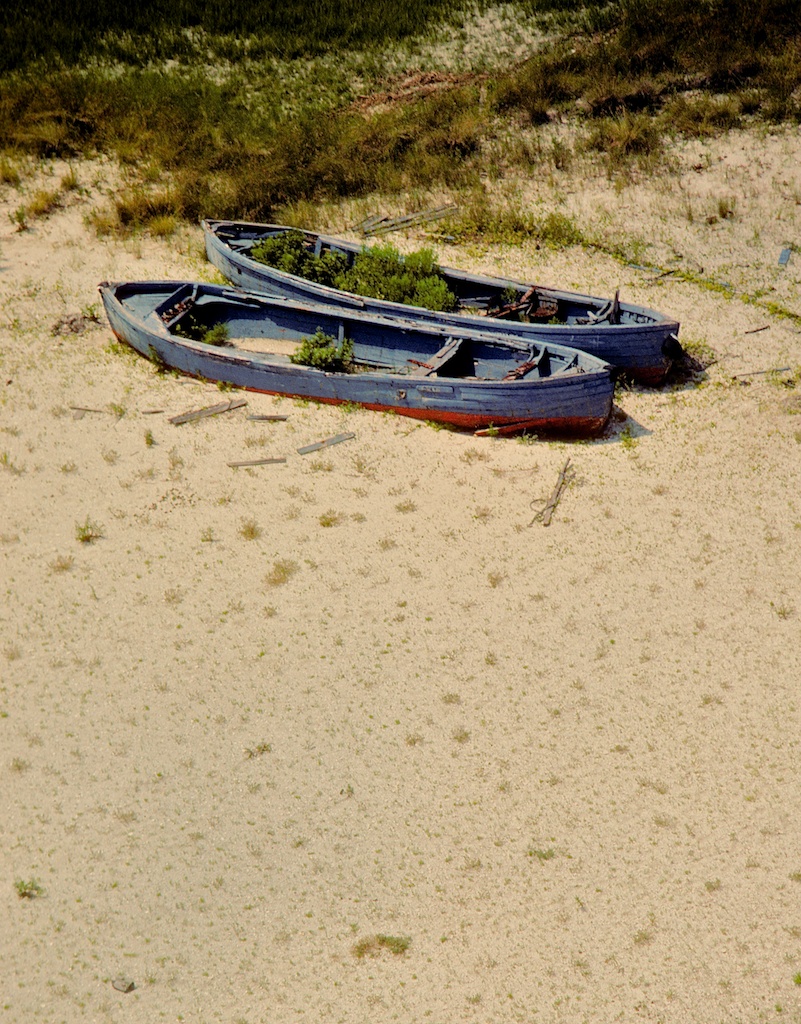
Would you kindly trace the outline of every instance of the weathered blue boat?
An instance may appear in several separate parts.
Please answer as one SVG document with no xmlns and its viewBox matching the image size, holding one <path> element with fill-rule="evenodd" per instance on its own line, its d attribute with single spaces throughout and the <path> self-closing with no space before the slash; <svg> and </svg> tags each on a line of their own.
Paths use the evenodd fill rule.
<svg viewBox="0 0 801 1024">
<path fill-rule="evenodd" d="M 441 325 L 384 318 L 355 309 L 247 293 L 215 285 L 171 281 L 155 282 L 101 283 L 99 289 L 114 335 L 161 365 L 192 375 L 257 391 L 333 403 L 349 403 L 471 429 L 494 428 L 503 433 L 525 430 L 590 435 L 602 431 L 611 410 L 614 385 L 610 366 L 591 355 L 557 345 L 530 344 L 527 348 L 496 335 Z M 335 341 L 334 348 L 351 353 L 349 372 L 318 369 L 291 361 L 298 344 L 320 331 Z"/>
<path fill-rule="evenodd" d="M 642 383 L 657 384 L 663 381 L 673 361 L 683 354 L 678 338 L 679 323 L 653 310 L 619 301 L 617 296 L 611 300 L 506 279 L 475 275 L 449 268 L 439 268 L 446 283 L 457 298 L 459 309 L 451 314 L 372 298 L 357 296 L 265 265 L 250 256 L 252 248 L 263 241 L 299 230 L 279 225 L 213 220 L 203 221 L 207 257 L 234 285 L 252 291 L 325 302 L 428 323 L 444 323 L 452 330 L 467 327 L 519 339 L 525 344 L 558 344 L 581 349 L 602 359 Z M 306 246 L 318 255 L 333 251 L 345 254 L 351 263 L 363 246 L 306 230 L 303 234 Z"/>
</svg>

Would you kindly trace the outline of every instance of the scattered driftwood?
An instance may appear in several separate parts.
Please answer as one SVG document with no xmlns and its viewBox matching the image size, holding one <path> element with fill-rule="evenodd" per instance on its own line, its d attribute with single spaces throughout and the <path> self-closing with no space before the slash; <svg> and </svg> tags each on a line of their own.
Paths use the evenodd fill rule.
<svg viewBox="0 0 801 1024">
<path fill-rule="evenodd" d="M 198 420 L 203 418 L 228 412 L 246 405 L 247 403 L 245 399 L 231 399 L 229 401 L 170 417 L 169 422 L 175 425 L 178 425 Z"/>
<path fill-rule="evenodd" d="M 787 366 L 786 367 L 772 368 L 745 372 L 733 375 L 731 379 L 736 380 L 741 378 L 759 375 L 764 375 L 774 373 L 779 373 L 791 371 L 791 367 Z"/>
<path fill-rule="evenodd" d="M 570 467 L 571 458 L 568 458 L 559 474 L 556 484 L 549 499 L 545 503 L 542 509 L 536 513 L 529 526 L 538 521 L 545 527 L 549 526 L 554 512 L 560 501 L 564 491 L 574 478 L 574 472 Z"/>
<path fill-rule="evenodd" d="M 746 331 L 743 333 L 746 335 L 754 334 L 762 332 L 769 329 L 771 325 L 765 325 L 759 328 Z"/>
<path fill-rule="evenodd" d="M 141 415 L 152 415 L 161 414 L 165 411 L 162 409 L 147 409 L 141 411 Z"/>
<path fill-rule="evenodd" d="M 251 460 L 228 462 L 227 465 L 232 468 L 249 467 L 271 464 L 281 464 L 286 463 L 287 459 L 284 457 L 275 457 L 271 458 L 267 458 Z"/>
<path fill-rule="evenodd" d="M 326 447 L 346 441 L 355 438 L 355 433 L 349 432 L 345 432 L 318 442 L 297 449 L 298 453 L 303 455 L 317 451 Z"/>
<path fill-rule="evenodd" d="M 651 283 L 653 283 L 663 279 L 676 273 L 676 269 L 669 269 L 664 271 L 649 279 Z"/>
<path fill-rule="evenodd" d="M 275 415 L 271 414 L 261 415 L 252 414 L 247 416 L 248 421 L 285 421 L 289 419 L 288 415 Z"/>
<path fill-rule="evenodd" d="M 82 420 L 87 413 L 107 414 L 110 411 L 106 409 L 100 409 L 88 407 L 74 406 L 69 407 L 73 412 L 73 420 Z"/>
<path fill-rule="evenodd" d="M 355 227 L 365 235 L 381 234 L 442 218 L 457 211 L 458 206 L 450 205 L 418 212 L 397 218 L 374 216 L 368 218 Z"/>
</svg>

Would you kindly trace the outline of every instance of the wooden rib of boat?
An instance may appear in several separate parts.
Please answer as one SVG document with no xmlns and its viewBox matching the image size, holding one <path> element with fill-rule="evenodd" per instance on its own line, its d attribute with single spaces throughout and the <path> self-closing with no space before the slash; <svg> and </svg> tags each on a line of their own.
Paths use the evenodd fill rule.
<svg viewBox="0 0 801 1024">
<path fill-rule="evenodd" d="M 602 359 L 641 383 L 658 384 L 663 381 L 673 361 L 683 353 L 678 340 L 679 323 L 653 310 L 619 301 L 617 296 L 611 300 L 506 279 L 476 275 L 449 268 L 439 268 L 448 286 L 458 299 L 459 309 L 451 314 L 355 295 L 265 265 L 249 256 L 254 245 L 299 229 L 278 225 L 216 220 L 203 221 L 207 258 L 235 285 L 247 290 L 335 304 L 427 323 L 438 322 L 459 330 L 459 325 L 521 339 L 522 343 L 554 343 L 581 349 Z M 363 246 L 306 230 L 303 234 L 306 246 L 318 255 L 329 251 L 344 253 L 351 262 Z"/>
<path fill-rule="evenodd" d="M 590 436 L 601 431 L 611 411 L 614 385 L 610 366 L 591 355 L 558 345 L 532 344 L 523 349 L 518 341 L 466 329 L 455 332 L 450 325 L 402 322 L 352 309 L 245 292 L 215 285 L 168 281 L 152 282 L 101 283 L 99 289 L 111 327 L 118 338 L 157 363 L 188 374 L 256 391 L 333 403 L 348 403 L 471 429 L 528 430 Z M 294 348 L 319 330 L 353 352 L 350 372 L 320 370 L 291 361 Z M 213 328 L 227 337 L 224 346 L 201 340 Z"/>
</svg>

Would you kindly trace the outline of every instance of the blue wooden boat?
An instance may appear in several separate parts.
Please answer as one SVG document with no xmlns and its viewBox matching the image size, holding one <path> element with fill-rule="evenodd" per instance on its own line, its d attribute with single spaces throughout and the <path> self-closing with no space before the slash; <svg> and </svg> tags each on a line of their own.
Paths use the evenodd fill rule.
<svg viewBox="0 0 801 1024">
<path fill-rule="evenodd" d="M 248 293 L 215 285 L 168 281 L 154 282 L 102 283 L 99 288 L 111 327 L 118 338 L 157 363 L 188 374 L 257 391 L 333 403 L 347 403 L 477 430 L 493 428 L 505 434 L 524 430 L 589 435 L 602 431 L 611 410 L 614 385 L 610 366 L 591 355 L 557 345 L 530 344 L 526 349 L 499 336 L 432 323 L 401 322 L 354 309 Z M 291 356 L 301 341 L 321 331 L 335 341 L 334 348 L 352 348 L 351 372 L 323 370 L 293 362 Z M 226 335 L 224 344 L 208 343 L 214 335 Z"/>
<path fill-rule="evenodd" d="M 467 327 L 518 338 L 526 345 L 554 343 L 581 349 L 602 359 L 641 383 L 658 384 L 663 381 L 673 361 L 683 354 L 678 339 L 679 323 L 653 310 L 619 301 L 617 295 L 611 300 L 501 278 L 481 276 L 443 267 L 439 270 L 458 301 L 458 310 L 452 314 L 353 295 L 265 265 L 249 256 L 254 245 L 298 229 L 279 225 L 210 220 L 203 221 L 207 257 L 234 285 L 252 291 L 325 302 L 428 323 L 446 323 L 452 330 Z M 306 246 L 318 255 L 331 251 L 344 253 L 351 262 L 363 246 L 306 230 L 303 234 Z"/>
</svg>

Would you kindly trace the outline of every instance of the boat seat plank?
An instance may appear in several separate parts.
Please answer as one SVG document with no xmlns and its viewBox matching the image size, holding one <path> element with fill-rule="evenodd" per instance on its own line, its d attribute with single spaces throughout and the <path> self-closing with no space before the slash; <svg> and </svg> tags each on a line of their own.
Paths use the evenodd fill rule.
<svg viewBox="0 0 801 1024">
<path fill-rule="evenodd" d="M 421 377 L 426 377 L 438 372 L 448 363 L 459 355 L 465 343 L 465 338 L 449 338 L 444 346 L 423 364 L 414 365 L 410 371 L 410 376 Z"/>
</svg>

